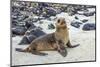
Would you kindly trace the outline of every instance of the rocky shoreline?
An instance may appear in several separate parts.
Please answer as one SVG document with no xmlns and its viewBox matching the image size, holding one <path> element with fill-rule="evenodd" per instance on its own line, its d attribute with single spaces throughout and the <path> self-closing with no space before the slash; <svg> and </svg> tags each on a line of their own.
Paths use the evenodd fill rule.
<svg viewBox="0 0 100 67">
<path fill-rule="evenodd" d="M 71 19 L 70 22 L 70 26 L 72 26 L 79 29 L 81 25 L 84 25 L 82 29 L 82 30 L 87 31 L 91 30 L 95 30 L 96 26 L 95 28 L 95 20 L 91 22 L 93 22 L 94 23 L 88 22 L 90 20 L 86 18 L 88 17 L 95 16 L 95 6 L 78 5 L 73 5 L 67 4 L 69 5 L 57 4 L 53 4 L 52 6 L 52 3 L 38 3 L 26 2 L 12 1 L 12 8 L 11 12 L 12 10 L 11 14 L 12 22 L 11 21 L 12 25 L 11 24 L 12 30 L 11 28 L 12 32 L 12 35 L 13 37 L 17 35 L 17 36 L 21 35 L 22 36 L 26 36 L 23 38 L 26 42 L 27 39 L 32 40 L 30 42 L 37 37 L 37 35 L 34 34 L 38 34 L 39 37 L 40 36 L 44 33 L 45 34 L 46 34 L 44 30 L 43 32 L 43 27 L 40 26 L 43 25 L 47 24 L 48 25 L 48 29 L 46 30 L 51 30 L 55 29 L 54 23 L 57 17 L 57 15 L 62 14 L 60 13 L 64 13 L 67 14 L 65 13 L 69 14 L 65 16 L 68 17 L 66 16 L 73 17 L 74 15 L 74 19 Z M 87 17 L 81 20 L 77 15 L 83 16 Z M 29 37 L 32 35 L 34 37 Z M 92 9 L 92 11 L 89 10 Z M 26 39 L 24 39 L 25 37 Z M 37 25 L 39 26 L 36 26 Z M 26 34 L 27 33 L 29 34 Z"/>
<path fill-rule="evenodd" d="M 95 19 L 96 15 L 95 6 L 87 5 L 78 5 L 64 4 L 60 4 L 44 3 L 40 3 L 17 1 L 12 1 L 11 10 L 11 24 L 12 42 L 12 59 L 13 65 L 18 65 L 35 64 L 53 63 L 64 62 L 71 62 L 82 61 L 86 61 L 91 60 L 91 61 L 95 60 L 95 37 L 96 23 Z M 70 37 L 72 45 L 73 44 L 80 43 L 80 46 L 74 49 L 68 49 L 69 54 L 68 55 L 67 57 L 63 58 L 54 51 L 55 52 L 49 52 L 48 51 L 49 55 L 41 58 L 41 56 L 37 56 L 26 53 L 22 53 L 18 52 L 15 51 L 15 48 L 18 47 L 24 48 L 28 46 L 32 41 L 33 40 L 38 37 L 46 34 L 51 33 L 55 31 L 55 25 L 56 19 L 59 17 L 63 17 L 65 18 L 69 28 Z M 73 54 L 73 51 L 75 51 L 76 55 Z M 32 59 L 34 60 L 29 60 Z M 53 56 L 55 57 L 52 57 Z M 21 58 L 22 57 L 24 58 Z"/>
</svg>

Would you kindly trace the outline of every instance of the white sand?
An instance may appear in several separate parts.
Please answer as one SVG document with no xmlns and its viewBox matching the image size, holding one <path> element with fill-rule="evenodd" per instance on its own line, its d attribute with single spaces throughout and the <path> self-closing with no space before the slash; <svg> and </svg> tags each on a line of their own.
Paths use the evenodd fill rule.
<svg viewBox="0 0 100 67">
<path fill-rule="evenodd" d="M 33 54 L 20 52 L 15 51 L 15 48 L 23 48 L 23 49 L 29 45 L 18 45 L 18 44 L 22 37 L 20 37 L 18 36 L 13 38 L 12 41 L 12 65 L 21 65 L 34 64 L 38 64 L 53 63 L 65 62 L 69 62 L 84 61 L 94 61 L 95 59 L 95 31 L 90 31 L 84 32 L 85 31 L 80 31 L 78 32 L 70 35 L 71 39 L 71 43 L 74 44 L 78 44 L 78 43 L 81 45 L 75 48 L 66 48 L 68 51 L 68 55 L 66 57 L 62 57 L 57 51 L 44 51 L 49 54 L 46 56 L 38 56 Z"/>
</svg>

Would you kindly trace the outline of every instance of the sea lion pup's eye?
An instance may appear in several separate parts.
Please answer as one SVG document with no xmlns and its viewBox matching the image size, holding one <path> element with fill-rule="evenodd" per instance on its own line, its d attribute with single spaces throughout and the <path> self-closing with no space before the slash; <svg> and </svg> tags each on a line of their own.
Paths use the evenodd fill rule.
<svg viewBox="0 0 100 67">
<path fill-rule="evenodd" d="M 59 24 L 60 20 L 60 19 L 58 19 L 57 21 Z"/>
</svg>

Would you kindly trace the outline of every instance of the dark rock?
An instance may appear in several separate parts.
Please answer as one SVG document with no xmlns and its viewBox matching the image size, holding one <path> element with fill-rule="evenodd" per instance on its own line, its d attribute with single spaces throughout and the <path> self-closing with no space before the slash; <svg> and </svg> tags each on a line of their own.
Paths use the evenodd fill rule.
<svg viewBox="0 0 100 67">
<path fill-rule="evenodd" d="M 44 28 L 42 28 L 38 26 L 37 29 L 42 30 Z"/>
<path fill-rule="evenodd" d="M 36 37 L 33 35 L 26 35 L 28 36 L 24 36 L 20 42 L 19 45 L 25 44 L 23 45 L 30 44 Z"/>
<path fill-rule="evenodd" d="M 45 19 L 48 19 L 46 20 L 52 21 L 57 19 L 57 17 L 53 16 Z"/>
<path fill-rule="evenodd" d="M 88 17 L 89 16 L 93 16 L 95 14 L 95 10 L 94 12 L 87 12 L 82 14 L 86 16 Z"/>
<path fill-rule="evenodd" d="M 39 3 L 39 5 L 41 8 L 45 7 L 49 7 L 49 4 L 45 3 Z"/>
<path fill-rule="evenodd" d="M 55 29 L 55 27 L 52 23 L 48 25 L 48 29 Z"/>
<path fill-rule="evenodd" d="M 72 16 L 76 14 L 78 10 L 79 9 L 75 9 L 78 8 L 76 6 L 68 5 L 66 8 L 66 10 L 70 16 Z"/>
<path fill-rule="evenodd" d="M 79 19 L 76 15 L 75 18 L 75 19 Z"/>
<path fill-rule="evenodd" d="M 13 25 L 14 24 L 18 23 L 18 21 L 16 20 L 12 20 Z"/>
<path fill-rule="evenodd" d="M 27 28 L 27 29 L 31 28 L 35 28 L 36 26 L 32 23 L 34 22 L 28 21 L 27 22 L 26 20 L 25 25 Z"/>
<path fill-rule="evenodd" d="M 12 28 L 18 25 L 18 21 L 14 20 L 12 20 Z"/>
<path fill-rule="evenodd" d="M 12 6 L 12 12 L 16 11 L 18 8 L 16 6 Z"/>
<path fill-rule="evenodd" d="M 37 37 L 44 35 L 45 35 L 45 33 L 39 29 L 34 29 L 36 30 L 31 30 L 30 33 L 31 34 L 36 36 Z"/>
<path fill-rule="evenodd" d="M 88 20 L 89 19 L 87 19 L 80 20 L 84 23 L 88 21 Z"/>
<path fill-rule="evenodd" d="M 96 8 L 96 6 L 91 6 L 93 5 L 89 6 L 86 6 L 86 8 Z"/>
<path fill-rule="evenodd" d="M 68 13 L 70 14 L 68 15 L 72 16 L 78 13 L 76 12 L 78 11 L 72 11 Z"/>
<path fill-rule="evenodd" d="M 33 9 L 32 7 L 31 11 L 34 13 L 32 14 L 37 14 L 36 10 L 38 9 L 34 7 Z"/>
<path fill-rule="evenodd" d="M 26 36 L 24 36 L 20 42 L 19 45 L 25 44 L 29 44 L 29 42 Z"/>
<path fill-rule="evenodd" d="M 79 22 L 75 21 L 77 22 L 73 22 L 70 24 L 74 27 L 79 28 L 82 23 L 80 22 Z"/>
<path fill-rule="evenodd" d="M 24 20 L 30 16 L 26 15 L 24 16 Z"/>
<path fill-rule="evenodd" d="M 54 15 L 58 14 L 57 10 L 51 7 L 52 8 L 46 8 L 46 14 L 48 15 L 49 14 L 51 16 L 56 16 Z"/>
<path fill-rule="evenodd" d="M 95 23 L 86 23 L 83 27 L 82 29 L 85 31 L 94 30 L 96 29 L 96 27 Z"/>
<path fill-rule="evenodd" d="M 27 29 L 34 23 L 30 22 L 27 22 L 26 20 L 25 25 L 27 28 Z"/>
<path fill-rule="evenodd" d="M 32 35 L 27 35 L 29 36 L 26 36 L 28 40 L 29 44 L 30 43 L 35 39 L 36 39 L 36 36 Z"/>
<path fill-rule="evenodd" d="M 41 9 L 38 7 L 34 7 L 34 9 L 33 7 L 31 11 L 34 13 L 32 14 L 36 14 L 38 16 L 42 13 L 42 9 Z"/>
<path fill-rule="evenodd" d="M 25 27 L 19 26 L 15 26 L 17 27 L 12 28 L 12 34 L 19 35 L 24 35 L 27 30 Z"/>
<path fill-rule="evenodd" d="M 20 6 L 20 11 L 24 11 L 25 9 L 25 7 L 23 5 L 21 8 Z"/>
<path fill-rule="evenodd" d="M 22 16 L 22 14 L 18 11 L 16 12 L 12 12 L 11 15 L 12 19 L 18 20 L 17 19 Z"/>
<path fill-rule="evenodd" d="M 45 35 L 46 34 L 42 31 L 38 29 L 34 29 L 27 31 L 24 36 L 20 43 L 19 42 L 20 45 L 25 44 L 29 44 L 35 39 L 38 37 L 43 36 L 41 35 Z"/>
<path fill-rule="evenodd" d="M 29 17 L 28 15 L 22 15 L 17 18 L 19 19 L 17 20 L 22 21 Z"/>
<path fill-rule="evenodd" d="M 33 24 L 32 23 L 28 29 L 29 31 L 36 28 L 37 27 Z"/>
</svg>

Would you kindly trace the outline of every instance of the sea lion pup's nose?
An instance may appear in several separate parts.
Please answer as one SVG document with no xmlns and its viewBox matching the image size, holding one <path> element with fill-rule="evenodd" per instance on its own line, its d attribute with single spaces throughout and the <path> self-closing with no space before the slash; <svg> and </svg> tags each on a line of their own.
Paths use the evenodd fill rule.
<svg viewBox="0 0 100 67">
<path fill-rule="evenodd" d="M 65 20 L 62 20 L 61 25 L 65 24 L 66 23 Z"/>
</svg>

